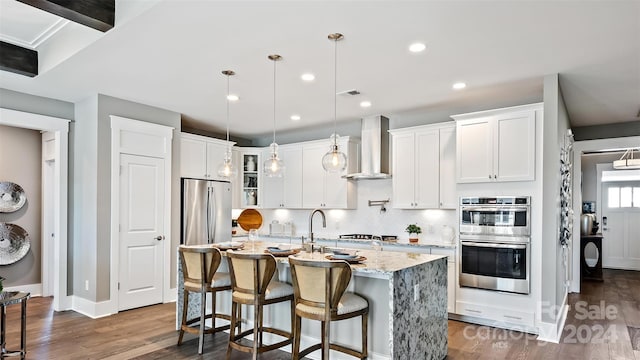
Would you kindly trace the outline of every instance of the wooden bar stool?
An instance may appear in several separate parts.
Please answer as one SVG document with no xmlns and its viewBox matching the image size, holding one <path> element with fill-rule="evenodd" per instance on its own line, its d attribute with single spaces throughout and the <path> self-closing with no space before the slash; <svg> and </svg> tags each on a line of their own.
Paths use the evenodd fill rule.
<svg viewBox="0 0 640 360">
<path fill-rule="evenodd" d="M 216 318 L 231 320 L 230 315 L 220 314 L 216 313 L 216 294 L 220 291 L 231 290 L 231 281 L 228 273 L 216 272 L 221 262 L 221 253 L 217 248 L 209 246 L 180 246 L 179 251 L 182 268 L 182 274 L 184 283 L 182 321 L 179 334 L 178 345 L 181 345 L 185 331 L 191 333 L 195 333 L 199 334 L 198 354 L 203 354 L 204 338 L 204 334 L 212 334 L 216 332 L 225 330 L 230 328 L 230 324 L 218 327 L 215 326 Z M 187 320 L 189 292 L 200 293 L 200 316 L 192 319 Z M 212 293 L 212 314 L 206 314 L 206 303 L 207 293 Z M 212 328 L 205 329 L 205 319 L 212 319 Z M 199 323 L 198 327 L 190 326 L 195 323 Z"/>
<path fill-rule="evenodd" d="M 276 260 L 271 254 L 255 254 L 227 251 L 233 292 L 232 293 L 231 330 L 226 359 L 230 358 L 232 349 L 252 353 L 252 359 L 257 359 L 257 355 L 292 343 L 293 336 L 291 332 L 263 326 L 263 306 L 286 301 L 290 301 L 291 330 L 293 330 L 293 289 L 291 285 L 274 280 L 274 275 L 276 271 Z M 253 329 L 236 332 L 237 323 L 243 321 L 239 315 L 242 304 L 254 306 Z M 275 334 L 286 338 L 285 340 L 266 346 L 262 341 L 264 332 Z M 253 333 L 253 341 L 251 346 L 241 344 L 242 339 Z"/>
<path fill-rule="evenodd" d="M 348 263 L 344 261 L 305 260 L 289 257 L 293 280 L 295 299 L 295 313 L 294 342 L 292 352 L 292 359 L 297 360 L 316 350 L 322 350 L 322 360 L 329 360 L 329 350 L 336 350 L 361 359 L 367 359 L 367 325 L 369 308 L 368 301 L 361 296 L 351 293 L 344 293 L 351 279 L 351 269 Z M 360 351 L 336 344 L 330 343 L 330 322 L 352 318 L 362 315 L 362 326 L 361 331 L 362 347 Z M 303 317 L 309 319 L 322 321 L 321 329 L 322 333 L 321 343 L 300 351 L 301 321 Z"/>
</svg>

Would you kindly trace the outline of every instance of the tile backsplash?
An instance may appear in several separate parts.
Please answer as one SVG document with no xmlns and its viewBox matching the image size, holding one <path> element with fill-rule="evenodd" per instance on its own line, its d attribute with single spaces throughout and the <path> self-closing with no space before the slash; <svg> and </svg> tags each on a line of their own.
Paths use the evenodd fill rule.
<svg viewBox="0 0 640 360">
<path fill-rule="evenodd" d="M 368 206 L 368 200 L 382 200 L 391 199 L 392 195 L 391 178 L 382 180 L 362 180 L 357 183 L 357 209 L 349 210 L 324 210 L 327 218 L 327 227 L 323 229 L 319 214 L 314 217 L 314 236 L 319 237 L 336 237 L 340 234 L 346 234 L 355 233 L 381 235 L 396 235 L 402 240 L 408 239 L 408 235 L 404 230 L 408 224 L 416 223 L 423 229 L 422 238 L 439 240 L 443 225 L 451 226 L 457 234 L 457 225 L 456 210 L 442 210 L 438 209 L 418 210 L 393 209 L 390 203 L 386 204 L 386 212 L 380 212 L 381 206 Z M 263 219 L 263 225 L 259 231 L 263 234 L 269 234 L 269 225 L 273 220 L 283 223 L 289 222 L 293 224 L 293 232 L 296 237 L 308 235 L 308 217 L 312 210 L 266 209 L 260 209 Z"/>
</svg>

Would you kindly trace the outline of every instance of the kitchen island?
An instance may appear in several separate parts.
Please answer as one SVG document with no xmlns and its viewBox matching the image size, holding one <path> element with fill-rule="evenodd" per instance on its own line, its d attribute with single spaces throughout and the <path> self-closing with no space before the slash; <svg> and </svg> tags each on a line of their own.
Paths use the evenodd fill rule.
<svg viewBox="0 0 640 360">
<path fill-rule="evenodd" d="M 353 276 L 347 291 L 353 291 L 368 299 L 370 308 L 368 338 L 370 359 L 443 359 L 447 354 L 447 334 L 448 330 L 447 313 L 447 256 L 421 254 L 406 252 L 376 252 L 369 250 L 359 250 L 359 254 L 368 258 L 363 263 L 351 265 Z M 331 325 L 332 338 L 345 345 L 358 348 L 360 342 L 359 335 L 359 319 L 347 319 Z M 277 304 L 265 308 L 265 324 L 285 329 L 289 328 L 288 304 Z M 320 337 L 320 324 L 303 320 L 302 347 L 317 342 Z M 277 257 L 280 281 L 292 282 L 287 257 Z M 218 310 L 227 313 L 230 307 L 230 293 L 221 293 L 218 298 Z M 190 299 L 189 317 L 194 316 L 198 313 L 198 298 L 194 297 Z M 245 251 L 263 252 L 266 244 L 256 243 L 253 251 L 251 243 L 245 243 Z M 325 254 L 300 252 L 297 257 L 323 259 Z M 179 294 L 177 305 L 177 320 L 179 324 L 182 306 L 181 296 Z M 182 291 L 180 268 L 178 291 Z M 336 359 L 342 358 L 341 354 L 335 354 Z M 265 342 L 269 340 L 265 333 Z M 287 352 L 291 348 L 282 348 Z"/>
</svg>

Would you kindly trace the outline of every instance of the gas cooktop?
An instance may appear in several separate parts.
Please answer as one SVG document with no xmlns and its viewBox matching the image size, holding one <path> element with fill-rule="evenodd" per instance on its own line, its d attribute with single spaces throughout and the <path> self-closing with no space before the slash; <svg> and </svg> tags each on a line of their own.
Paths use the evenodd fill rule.
<svg viewBox="0 0 640 360">
<path fill-rule="evenodd" d="M 340 239 L 361 239 L 370 240 L 378 237 L 378 235 L 366 234 L 344 234 L 339 236 Z M 383 235 L 379 237 L 381 237 L 383 241 L 396 241 L 398 240 L 397 236 L 393 235 Z"/>
</svg>

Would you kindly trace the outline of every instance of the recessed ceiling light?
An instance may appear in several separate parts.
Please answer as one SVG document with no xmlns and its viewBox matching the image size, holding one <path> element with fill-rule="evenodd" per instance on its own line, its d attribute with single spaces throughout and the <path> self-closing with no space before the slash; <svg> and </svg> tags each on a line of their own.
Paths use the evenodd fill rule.
<svg viewBox="0 0 640 360">
<path fill-rule="evenodd" d="M 235 101 L 239 100 L 239 97 L 237 95 L 233 94 L 229 94 L 227 97 L 227 100 L 231 101 Z"/>
<path fill-rule="evenodd" d="M 300 115 L 294 114 L 295 115 L 291 115 L 290 119 L 294 121 L 297 121 L 301 119 Z"/>
<path fill-rule="evenodd" d="M 466 87 L 466 83 L 462 82 L 456 82 L 458 83 L 454 83 L 452 87 L 456 90 L 464 89 Z"/>
<path fill-rule="evenodd" d="M 412 52 L 416 53 L 424 51 L 426 49 L 426 45 L 422 43 L 414 43 L 409 46 L 409 50 Z"/>
<path fill-rule="evenodd" d="M 360 104 L 360 106 L 364 108 L 369 107 L 373 104 L 369 101 L 362 101 Z"/>
<path fill-rule="evenodd" d="M 315 79 L 315 75 L 311 73 L 304 73 L 306 74 L 302 74 L 301 79 L 305 81 L 313 81 Z"/>
</svg>

